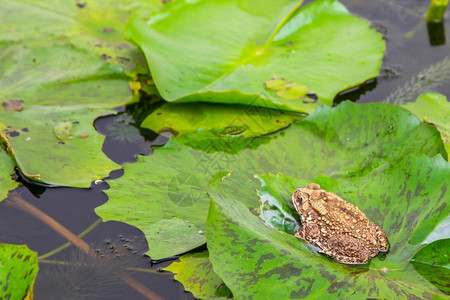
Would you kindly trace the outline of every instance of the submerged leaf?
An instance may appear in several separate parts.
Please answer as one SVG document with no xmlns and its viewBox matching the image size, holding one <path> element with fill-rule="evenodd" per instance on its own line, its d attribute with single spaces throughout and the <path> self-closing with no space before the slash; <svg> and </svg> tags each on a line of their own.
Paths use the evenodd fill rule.
<svg viewBox="0 0 450 300">
<path fill-rule="evenodd" d="M 205 220 L 210 202 L 205 193 L 206 183 L 212 175 L 221 170 L 232 170 L 235 177 L 239 178 L 239 188 L 245 195 L 240 200 L 253 209 L 258 209 L 258 196 L 254 193 L 259 186 L 259 181 L 252 176 L 256 174 L 275 173 L 279 172 L 307 181 L 312 180 L 322 173 L 335 179 L 363 176 L 376 170 L 385 168 L 388 164 L 398 162 L 408 154 L 433 156 L 440 154 L 447 158 L 439 133 L 433 126 L 421 123 L 419 119 L 404 109 L 386 104 L 368 104 L 360 105 L 349 102 L 345 102 L 334 108 L 321 107 L 308 117 L 293 124 L 284 130 L 267 136 L 251 138 L 243 148 L 242 138 L 225 137 L 226 143 L 217 142 L 222 140 L 218 137 L 212 141 L 207 138 L 197 140 L 194 149 L 178 138 L 171 139 L 165 146 L 155 149 L 154 154 L 148 157 L 140 157 L 136 163 L 124 166 L 124 177 L 109 181 L 110 189 L 106 191 L 110 200 L 96 209 L 96 213 L 105 220 L 120 220 L 140 228 L 147 236 L 150 246 L 149 255 L 155 258 L 151 248 L 158 242 L 153 239 L 152 234 L 159 227 L 155 224 L 161 220 L 169 220 L 175 217 L 193 224 L 200 230 L 205 231 Z M 167 235 L 166 240 L 166 256 L 188 251 L 190 247 L 179 247 L 179 235 Z M 196 234 L 192 234 L 192 239 L 196 240 Z M 399 174 L 403 179 L 406 174 Z M 177 247 L 170 247 L 171 242 Z M 161 247 L 158 253 L 163 253 Z"/>
<path fill-rule="evenodd" d="M 275 2 L 268 0 L 253 2 L 232 0 L 222 1 L 207 0 L 199 1 L 180 0 L 169 4 L 149 21 L 144 23 L 139 16 L 132 17 L 126 27 L 126 37 L 141 47 L 145 55 L 154 80 L 160 94 L 166 101 L 233 103 L 266 107 L 276 106 L 280 109 L 311 112 L 321 104 L 331 105 L 334 97 L 340 91 L 359 84 L 378 75 L 385 47 L 380 35 L 370 28 L 368 22 L 353 16 L 336 0 L 318 0 L 298 9 L 302 1 L 283 0 Z M 304 103 L 301 99 L 293 100 L 305 92 L 303 87 L 279 94 L 268 92 L 263 83 L 274 75 L 305 85 L 319 97 L 316 103 Z M 223 22 L 232 16 L 234 22 Z"/>
<path fill-rule="evenodd" d="M 30 250 L 26 245 L 20 245 L 0 244 L 0 299 L 33 299 L 33 289 L 35 280 L 38 270 L 37 253 Z"/>
<path fill-rule="evenodd" d="M 254 137 L 270 133 L 285 127 L 297 120 L 301 119 L 302 115 L 281 111 L 281 110 L 249 106 L 227 105 L 223 105 L 204 103 L 182 103 L 178 104 L 172 103 L 167 103 L 152 112 L 142 123 L 141 127 L 147 128 L 156 132 L 173 131 L 179 136 L 197 132 L 200 129 L 208 130 L 217 135 L 224 136 L 229 136 Z"/>
</svg>

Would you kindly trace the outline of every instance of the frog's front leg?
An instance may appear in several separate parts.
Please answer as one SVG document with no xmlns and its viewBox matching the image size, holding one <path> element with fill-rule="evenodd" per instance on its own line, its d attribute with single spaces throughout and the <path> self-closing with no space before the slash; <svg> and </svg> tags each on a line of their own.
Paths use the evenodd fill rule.
<svg viewBox="0 0 450 300">
<path fill-rule="evenodd" d="M 320 232 L 319 227 L 318 225 L 313 223 L 314 224 L 306 224 L 298 229 L 295 234 L 295 237 L 310 242 L 314 242 L 319 236 Z"/>
<path fill-rule="evenodd" d="M 389 242 L 388 242 L 386 234 L 383 229 L 382 230 L 379 226 L 375 225 L 376 234 L 377 244 L 378 250 L 381 252 L 387 252 L 389 248 Z"/>
</svg>

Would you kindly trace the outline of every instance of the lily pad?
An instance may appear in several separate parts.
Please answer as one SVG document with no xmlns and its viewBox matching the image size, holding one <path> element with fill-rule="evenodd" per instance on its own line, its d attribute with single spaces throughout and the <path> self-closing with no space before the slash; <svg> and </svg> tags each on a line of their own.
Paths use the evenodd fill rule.
<svg viewBox="0 0 450 300">
<path fill-rule="evenodd" d="M 205 221 L 209 205 L 209 201 L 205 193 L 206 184 L 213 174 L 222 170 L 232 170 L 240 182 L 238 187 L 247 195 L 240 200 L 255 210 L 259 207 L 255 191 L 259 186 L 259 181 L 252 175 L 279 172 L 306 180 L 313 180 L 319 174 L 324 174 L 335 179 L 361 176 L 399 161 L 409 154 L 433 156 L 440 154 L 446 159 L 447 155 L 436 127 L 421 123 L 419 119 L 404 109 L 388 104 L 368 104 L 360 105 L 345 101 L 335 108 L 322 107 L 307 117 L 293 124 L 284 130 L 267 136 L 252 138 L 245 148 L 240 146 L 240 151 L 230 151 L 225 149 L 238 149 L 230 138 L 228 144 L 223 144 L 214 151 L 207 150 L 219 144 L 206 139 L 197 144 L 195 149 L 185 145 L 178 138 L 172 139 L 163 147 L 156 148 L 153 155 L 148 157 L 139 157 L 136 163 L 124 166 L 124 176 L 116 180 L 109 181 L 110 189 L 106 191 L 110 200 L 96 209 L 96 213 L 104 220 L 119 220 L 138 227 L 145 233 L 149 242 L 149 255 L 155 259 L 160 258 L 161 248 L 158 248 L 158 256 L 154 256 L 152 249 L 159 239 L 152 237 L 152 233 L 158 230 L 157 222 L 175 217 L 193 224 L 201 231 L 205 231 Z M 178 247 L 179 235 L 174 228 L 172 235 L 167 231 L 166 257 L 191 250 L 190 246 Z M 192 240 L 197 240 L 199 233 L 190 236 Z M 170 247 L 170 242 L 177 247 Z"/>
<path fill-rule="evenodd" d="M 205 241 L 205 232 L 196 227 L 195 225 L 183 220 L 176 218 L 170 219 L 163 219 L 149 227 L 145 232 L 151 236 L 153 241 L 152 250 L 152 258 L 162 258 L 167 256 L 167 249 L 173 248 L 178 249 L 186 248 L 187 249 L 193 249 L 202 245 Z M 173 240 L 167 240 L 167 236 L 173 236 L 177 235 L 179 236 L 175 244 Z M 186 199 L 180 199 L 180 205 L 183 201 Z"/>
<path fill-rule="evenodd" d="M 448 295 L 450 294 L 450 288 L 448 284 L 450 281 L 450 238 L 438 240 L 431 243 L 423 248 L 415 254 L 411 261 L 416 271 L 432 283 L 443 292 Z"/>
<path fill-rule="evenodd" d="M 132 100 L 132 91 L 128 82 L 128 78 L 124 75 L 121 67 L 105 62 L 96 54 L 90 54 L 83 50 L 77 49 L 70 45 L 46 44 L 26 44 L 14 43 L 0 48 L 0 59 L 3 75 L 0 79 L 0 99 L 3 103 L 12 99 L 21 100 L 21 108 L 28 107 L 35 105 L 48 105 L 102 107 L 111 108 L 126 104 Z"/>
<path fill-rule="evenodd" d="M 450 104 L 445 96 L 441 94 L 431 93 L 427 93 L 419 96 L 416 101 L 401 106 L 410 111 L 420 118 L 427 122 L 436 126 L 441 133 L 442 138 L 448 154 L 450 151 Z"/>
<path fill-rule="evenodd" d="M 308 245 L 297 240 L 293 235 L 268 227 L 243 204 L 241 188 L 236 185 L 239 181 L 227 179 L 219 188 L 221 178 L 228 173 L 219 173 L 211 180 L 208 190 L 211 201 L 207 224 L 207 236 L 209 255 L 215 271 L 223 280 L 236 298 L 289 298 L 316 297 L 326 294 L 334 298 L 431 298 L 435 295 L 445 296 L 431 281 L 424 280 L 409 263 L 415 252 L 421 247 L 421 243 L 449 213 L 450 194 L 447 190 L 450 166 L 442 157 L 406 156 L 403 161 L 358 177 L 336 179 L 333 191 L 365 212 L 369 219 L 380 225 L 386 231 L 391 247 L 387 255 L 379 255 L 371 260 L 368 265 L 347 265 L 336 262 L 327 257 L 309 249 Z M 285 184 L 290 185 L 293 181 L 281 175 L 268 177 L 267 185 L 279 186 Z"/>
<path fill-rule="evenodd" d="M 31 179 L 49 184 L 64 186 L 89 187 L 93 180 L 100 179 L 108 176 L 110 171 L 120 167 L 107 158 L 101 151 L 104 137 L 96 132 L 93 123 L 96 118 L 102 115 L 114 113 L 114 110 L 71 107 L 33 106 L 19 112 L 6 112 L 0 114 L 0 129 L 3 137 L 22 172 Z M 59 134 L 55 134 L 55 129 L 62 124 L 71 123 L 70 135 L 66 132 L 63 139 Z"/>
<path fill-rule="evenodd" d="M 153 112 L 142 122 L 141 127 L 150 129 L 155 132 L 172 131 L 178 136 L 184 135 L 197 132 L 199 129 L 212 130 L 216 135 L 238 137 L 254 137 L 273 132 L 287 126 L 297 120 L 302 119 L 301 115 L 281 111 L 276 109 L 272 109 L 250 106 L 226 105 L 222 105 L 206 103 L 167 103 L 157 109 Z"/>
<path fill-rule="evenodd" d="M 28 249 L 28 247 L 24 245 L 20 245 L 0 244 L 0 299 L 33 299 L 33 287 L 38 270 L 37 253 Z"/>
<path fill-rule="evenodd" d="M 341 3 L 334 0 L 318 0 L 298 9 L 303 1 L 257 1 L 229 0 L 220 2 L 212 0 L 194 1 L 182 0 L 166 5 L 160 13 L 156 14 L 147 22 L 138 17 L 131 17 L 124 36 L 140 46 L 145 55 L 158 91 L 165 100 L 181 102 L 207 102 L 234 103 L 267 107 L 276 106 L 285 110 L 311 112 L 320 104 L 331 105 L 337 93 L 377 76 L 385 47 L 380 35 L 370 27 L 367 21 L 352 16 Z M 317 95 L 318 101 L 304 97 L 300 92 L 278 94 L 263 84 L 275 76 L 296 84 Z M 233 15 L 233 22 L 223 22 Z"/>
<path fill-rule="evenodd" d="M 175 279 L 181 282 L 187 291 L 191 292 L 196 298 L 207 299 L 224 299 L 232 297 L 231 292 L 226 286 L 221 278 L 214 273 L 208 255 L 208 251 L 205 251 L 197 253 L 187 254 L 180 257 L 180 261 L 176 261 L 164 269 L 165 270 L 175 273 Z"/>
<path fill-rule="evenodd" d="M 85 49 L 106 61 L 119 65 L 123 68 L 128 75 L 134 75 L 138 73 L 149 73 L 145 66 L 145 60 L 139 49 L 123 39 L 124 26 L 132 11 L 149 18 L 152 11 L 162 9 L 162 1 L 158 0 L 133 1 L 129 0 L 122 1 L 116 0 L 97 0 L 84 2 L 43 0 L 38 2 L 30 0 L 4 0 L 1 8 L 0 17 L 3 21 L 0 25 L 0 40 L 5 42 L 18 41 L 34 42 L 36 40 L 45 40 L 50 43 L 55 42 L 69 43 L 80 49 Z M 46 46 L 49 55 L 53 52 Z"/>
<path fill-rule="evenodd" d="M 13 189 L 19 184 L 15 181 L 10 177 L 14 174 L 14 169 L 15 165 L 13 161 L 9 155 L 4 151 L 0 149 L 0 202 L 5 198 L 6 198 L 8 191 Z"/>
</svg>

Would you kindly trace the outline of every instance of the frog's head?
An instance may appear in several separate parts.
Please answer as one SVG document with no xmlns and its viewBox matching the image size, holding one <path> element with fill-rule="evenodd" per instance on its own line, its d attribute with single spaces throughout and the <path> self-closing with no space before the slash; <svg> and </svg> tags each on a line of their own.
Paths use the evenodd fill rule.
<svg viewBox="0 0 450 300">
<path fill-rule="evenodd" d="M 292 196 L 292 199 L 294 206 L 298 212 L 303 211 L 309 208 L 310 203 L 310 196 L 309 189 L 301 188 L 297 188 L 294 192 Z"/>
</svg>

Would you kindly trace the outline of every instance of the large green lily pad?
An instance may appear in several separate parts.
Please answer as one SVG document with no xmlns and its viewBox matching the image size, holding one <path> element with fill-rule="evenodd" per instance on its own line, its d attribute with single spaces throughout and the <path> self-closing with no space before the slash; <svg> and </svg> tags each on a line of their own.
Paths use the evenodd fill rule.
<svg viewBox="0 0 450 300">
<path fill-rule="evenodd" d="M 111 108 L 124 105 L 134 100 L 134 91 L 140 88 L 140 83 L 131 82 L 140 74 L 149 75 L 141 50 L 123 39 L 123 27 L 132 11 L 145 13 L 147 20 L 152 10 L 162 8 L 162 2 L 156 0 L 146 1 L 120 1 L 114 0 L 81 2 L 44 0 L 40 1 L 18 0 L 7 0 L 2 3 L 0 18 L 4 21 L 0 25 L 0 79 L 0 99 L 6 112 L 0 114 L 4 137 L 19 167 L 29 178 L 54 184 L 88 187 L 91 180 L 107 176 L 117 165 L 107 159 L 101 151 L 102 137 L 96 133 L 93 127 L 93 120 Z M 21 137 L 7 136 L 6 131 L 21 133 Z M 74 120 L 80 120 L 76 126 L 69 125 Z M 106 108 L 93 111 L 87 108 Z M 25 127 L 31 131 L 19 132 Z M 32 105 L 46 106 L 38 109 Z M 19 115 L 12 112 L 24 110 Z M 50 162 L 54 168 L 48 168 Z M 71 121 L 64 120 L 70 116 Z M 10 131 L 7 126 L 14 127 Z"/>
<path fill-rule="evenodd" d="M 317 297 L 326 294 L 333 298 L 394 298 L 398 299 L 423 298 L 431 298 L 435 295 L 445 295 L 434 285 L 433 280 L 428 281 L 418 274 L 409 262 L 426 238 L 440 222 L 446 219 L 449 212 L 450 194 L 447 190 L 450 173 L 450 165 L 441 157 L 407 156 L 402 161 L 371 172 L 361 177 L 330 179 L 323 175 L 315 179 L 324 188 L 335 192 L 348 201 L 356 205 L 373 221 L 383 227 L 387 234 L 390 244 L 390 251 L 386 254 L 375 257 L 367 265 L 344 265 L 318 253 L 307 244 L 299 241 L 292 235 L 276 229 L 270 228 L 259 218 L 252 213 L 242 201 L 245 196 L 238 185 L 239 181 L 226 179 L 222 188 L 219 187 L 221 179 L 226 173 L 219 173 L 211 180 L 208 190 L 211 200 L 207 224 L 207 238 L 210 257 L 214 270 L 224 281 L 236 298 L 252 298 L 256 299 Z M 266 185 L 289 186 L 289 194 L 284 188 L 272 196 L 282 199 L 290 198 L 292 191 L 304 182 L 280 176 L 266 176 Z M 440 238 L 449 234 L 445 232 L 439 232 Z"/>
<path fill-rule="evenodd" d="M 240 199 L 249 206 L 258 209 L 255 192 L 260 182 L 252 176 L 256 174 L 273 173 L 281 172 L 290 176 L 311 180 L 321 173 L 334 178 L 350 178 L 364 175 L 398 161 L 408 154 L 434 156 L 440 153 L 446 160 L 447 156 L 438 131 L 432 126 L 421 123 L 419 119 L 404 109 L 388 104 L 367 104 L 361 105 L 345 102 L 334 108 L 322 107 L 306 118 L 295 123 L 285 130 L 266 136 L 252 138 L 246 147 L 241 147 L 239 151 L 234 151 L 242 144 L 234 145 L 232 140 L 213 151 L 209 151 L 216 143 L 212 145 L 207 139 L 201 141 L 194 149 L 174 139 L 164 146 L 155 150 L 153 155 L 148 157 L 140 157 L 136 163 L 124 166 L 124 176 L 116 180 L 109 181 L 110 189 L 106 191 L 110 200 L 96 209 L 96 213 L 105 220 L 119 220 L 138 227 L 146 233 L 150 248 L 149 255 L 155 259 L 185 252 L 192 249 L 190 245 L 183 247 L 169 247 L 171 240 L 175 246 L 181 244 L 177 242 L 180 238 L 199 241 L 199 235 L 204 239 L 205 223 L 209 202 L 205 192 L 206 184 L 213 174 L 222 170 L 232 170 L 240 181 L 239 186 L 247 196 Z M 196 226 L 197 232 L 186 227 L 186 231 L 196 234 L 179 236 L 179 229 L 166 232 L 166 248 L 163 256 L 159 246 L 156 257 L 152 251 L 159 238 L 153 238 L 152 233 L 158 230 L 158 221 L 169 220 L 174 217 L 185 221 L 192 226 Z"/>
<path fill-rule="evenodd" d="M 93 126 L 94 121 L 98 116 L 114 113 L 114 110 L 102 109 L 94 109 L 74 107 L 32 106 L 20 112 L 11 111 L 0 114 L 0 127 L 1 133 L 16 161 L 18 166 L 25 175 L 34 180 L 55 185 L 81 187 L 89 187 L 93 180 L 107 177 L 111 171 L 120 167 L 107 158 L 101 150 L 105 136 L 98 134 Z"/>
<path fill-rule="evenodd" d="M 4 21 L 0 25 L 0 41 L 8 42 L 13 41 L 24 41 L 45 40 L 50 43 L 57 42 L 70 43 L 80 49 L 85 49 L 99 58 L 103 54 L 104 60 L 122 66 L 127 74 L 134 75 L 139 72 L 144 73 L 148 72 L 145 67 L 145 60 L 139 49 L 123 39 L 124 26 L 132 11 L 139 12 L 148 19 L 152 11 L 162 8 L 162 1 L 157 0 L 141 1 L 98 0 L 94 1 L 65 1 L 43 0 L 39 1 L 27 0 L 4 0 L 1 7 L 0 18 Z"/>
<path fill-rule="evenodd" d="M 4 151 L 0 149 L 0 201 L 1 201 L 5 198 L 6 198 L 8 191 L 14 189 L 17 185 L 18 183 L 16 181 L 12 180 L 11 175 L 14 174 L 14 169 L 15 165 L 13 161 L 9 155 Z"/>
<path fill-rule="evenodd" d="M 132 98 L 132 91 L 127 78 L 123 73 L 122 67 L 104 62 L 98 55 L 89 53 L 69 45 L 49 44 L 31 44 L 13 43 L 6 46 L 0 47 L 0 60 L 2 77 L 0 77 L 0 103 L 12 99 L 22 100 L 21 107 L 28 107 L 34 105 L 47 105 L 101 107 L 113 108 L 128 103 Z"/>
<path fill-rule="evenodd" d="M 205 299 L 225 299 L 232 296 L 230 291 L 224 284 L 222 279 L 214 273 L 213 268 L 209 260 L 208 251 L 201 252 L 187 254 L 180 257 L 180 261 L 176 261 L 164 269 L 166 270 L 175 273 L 175 279 L 181 282 L 184 286 L 186 290 L 191 292 L 196 298 Z"/>
<path fill-rule="evenodd" d="M 0 244 L 0 299 L 33 299 L 33 289 L 35 278 L 38 272 L 37 253 L 28 249 L 28 247 L 24 245 L 18 245 Z"/>
<path fill-rule="evenodd" d="M 435 125 L 441 133 L 441 135 L 448 153 L 450 153 L 450 104 L 447 100 L 447 98 L 445 95 L 433 93 L 427 93 L 419 96 L 416 101 L 401 106 L 413 113 L 421 119 L 425 121 Z"/>
<path fill-rule="evenodd" d="M 319 0 L 298 9 L 302 1 L 270 1 L 238 0 L 216 1 L 211 0 L 193 1 L 181 0 L 167 5 L 146 23 L 139 17 L 131 17 L 126 29 L 126 37 L 140 46 L 145 55 L 158 91 L 165 100 L 183 102 L 213 102 L 247 104 L 272 107 L 274 104 L 282 109 L 312 112 L 320 103 L 331 105 L 334 97 L 338 92 L 356 85 L 378 75 L 385 47 L 380 35 L 364 20 L 352 16 L 341 3 L 334 0 Z M 306 90 L 318 97 L 301 97 Z M 275 86 L 274 82 L 282 81 L 286 84 Z M 234 16 L 231 23 L 229 16 Z"/>
</svg>

